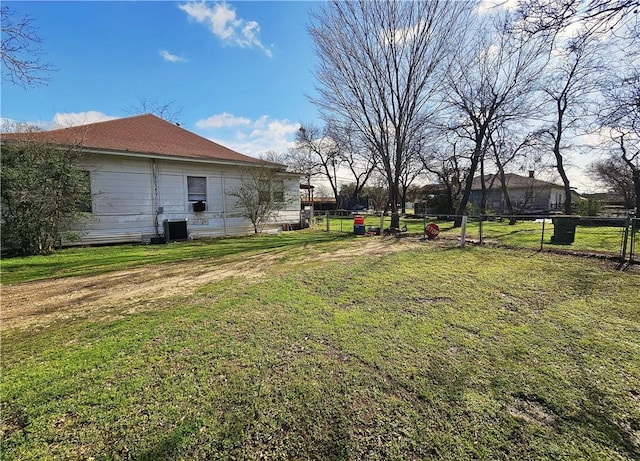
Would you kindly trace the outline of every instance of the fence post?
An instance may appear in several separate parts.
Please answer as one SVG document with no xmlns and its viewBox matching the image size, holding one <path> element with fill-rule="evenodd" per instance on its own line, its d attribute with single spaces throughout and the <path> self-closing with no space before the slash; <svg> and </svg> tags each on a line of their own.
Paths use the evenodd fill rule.
<svg viewBox="0 0 640 461">
<path fill-rule="evenodd" d="M 545 228 L 545 223 L 547 218 L 544 216 L 543 215 L 542 224 L 542 232 L 540 244 L 540 251 L 543 251 L 543 247 Z"/>
<path fill-rule="evenodd" d="M 638 218 L 634 218 L 630 221 L 632 222 L 631 227 L 631 240 L 629 256 L 629 262 L 632 263 L 634 262 L 635 242 L 635 237 L 637 230 L 638 226 L 637 225 L 640 221 Z"/>
<path fill-rule="evenodd" d="M 467 217 L 465 214 L 463 217 L 462 215 L 461 228 L 461 241 L 460 246 L 464 248 L 466 241 L 466 233 Z"/>
<path fill-rule="evenodd" d="M 626 219 L 625 223 L 625 227 L 623 232 L 622 245 L 620 257 L 620 263 L 624 263 L 626 255 L 627 245 L 628 240 L 629 228 L 631 221 L 629 215 Z"/>
<path fill-rule="evenodd" d="M 426 240 L 427 238 L 426 232 L 427 218 L 426 213 L 425 213 L 423 217 L 423 240 Z M 426 211 L 426 207 L 425 210 Z"/>
<path fill-rule="evenodd" d="M 479 223 L 479 244 L 482 245 L 483 243 L 483 216 L 481 213 Z"/>
</svg>

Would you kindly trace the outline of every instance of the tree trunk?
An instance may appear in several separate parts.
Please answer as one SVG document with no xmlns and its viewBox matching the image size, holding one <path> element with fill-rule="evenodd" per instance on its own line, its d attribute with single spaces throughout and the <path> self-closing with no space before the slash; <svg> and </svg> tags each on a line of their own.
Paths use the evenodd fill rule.
<svg viewBox="0 0 640 461">
<path fill-rule="evenodd" d="M 476 147 L 476 149 L 472 157 L 471 165 L 466 178 L 464 190 L 459 204 L 456 210 L 456 216 L 454 222 L 454 227 L 460 227 L 462 223 L 462 216 L 465 212 L 467 204 L 469 199 L 473 181 L 473 177 L 477 169 L 478 164 L 481 156 L 481 151 L 480 147 Z"/>
<path fill-rule="evenodd" d="M 516 225 L 516 220 L 515 215 L 512 203 L 510 197 L 506 181 L 506 177 L 503 165 L 496 156 L 496 161 L 498 168 L 499 176 L 501 183 L 501 187 L 505 203 L 507 209 L 509 214 L 511 215 L 509 221 L 509 225 Z"/>
<path fill-rule="evenodd" d="M 638 213 L 640 213 L 640 169 L 637 168 L 633 170 L 633 176 L 632 174 L 634 184 L 635 194 L 635 199 L 636 217 L 638 217 Z"/>
<path fill-rule="evenodd" d="M 561 143 L 563 132 L 563 118 L 566 107 L 566 100 L 561 98 L 556 101 L 557 103 L 558 115 L 556 127 L 556 132 L 554 137 L 554 143 L 553 152 L 557 163 L 556 167 L 562 179 L 565 193 L 565 203 L 564 210 L 566 215 L 572 215 L 572 202 L 571 191 L 568 177 L 564 168 L 563 159 L 561 152 Z"/>
<path fill-rule="evenodd" d="M 482 193 L 481 196 L 480 215 L 483 216 L 486 214 L 486 209 L 487 193 L 485 181 L 484 162 L 484 157 L 480 163 L 480 169 L 481 189 Z"/>
<path fill-rule="evenodd" d="M 390 184 L 389 191 L 389 196 L 390 202 L 389 202 L 391 214 L 391 221 L 390 228 L 399 229 L 399 219 L 400 217 L 397 203 L 399 198 L 399 192 L 397 186 Z"/>
<path fill-rule="evenodd" d="M 564 187 L 565 194 L 565 198 L 564 211 L 566 215 L 572 214 L 572 201 L 570 185 L 568 177 L 564 168 L 563 162 L 563 158 L 559 151 L 559 141 L 556 141 L 554 148 L 554 152 L 557 163 L 557 169 L 562 179 Z"/>
</svg>

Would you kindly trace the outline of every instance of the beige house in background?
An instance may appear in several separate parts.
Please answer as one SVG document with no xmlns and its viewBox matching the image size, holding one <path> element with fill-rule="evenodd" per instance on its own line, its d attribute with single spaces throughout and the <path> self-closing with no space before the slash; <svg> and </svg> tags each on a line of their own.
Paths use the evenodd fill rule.
<svg viewBox="0 0 640 461">
<path fill-rule="evenodd" d="M 564 186 L 536 179 L 532 170 L 527 177 L 509 173 L 505 175 L 508 194 L 515 213 L 539 213 L 557 211 L 562 211 L 566 198 Z M 498 214 L 509 213 L 499 175 L 486 175 L 484 180 L 486 191 L 486 208 Z M 482 182 L 481 177 L 474 177 L 469 202 L 476 207 L 480 207 L 482 199 Z"/>
</svg>

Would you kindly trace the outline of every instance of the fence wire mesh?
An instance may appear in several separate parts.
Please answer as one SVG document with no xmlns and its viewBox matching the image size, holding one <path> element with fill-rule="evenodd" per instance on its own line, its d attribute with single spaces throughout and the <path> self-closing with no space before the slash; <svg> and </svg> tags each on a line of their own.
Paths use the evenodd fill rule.
<svg viewBox="0 0 640 461">
<path fill-rule="evenodd" d="M 472 244 L 481 245 L 496 245 L 547 251 L 575 253 L 618 260 L 622 263 L 636 264 L 640 262 L 638 255 L 638 238 L 640 231 L 640 219 L 632 215 L 625 217 L 593 217 L 546 215 L 512 215 L 492 216 L 470 215 L 465 217 L 453 215 L 425 216 L 400 215 L 398 228 L 391 228 L 391 215 L 378 213 L 359 213 L 345 210 L 313 211 L 308 210 L 301 215 L 302 226 L 326 231 L 348 233 L 373 237 L 377 236 L 412 237 L 436 240 L 443 244 L 458 245 Z M 433 225 L 437 226 L 438 235 L 431 237 L 428 233 Z M 363 221 L 357 217 L 364 217 Z"/>
</svg>

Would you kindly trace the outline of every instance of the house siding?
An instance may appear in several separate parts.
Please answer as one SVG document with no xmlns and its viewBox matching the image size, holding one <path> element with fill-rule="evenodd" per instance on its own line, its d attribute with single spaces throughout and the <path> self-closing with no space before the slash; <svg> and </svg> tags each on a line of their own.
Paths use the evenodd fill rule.
<svg viewBox="0 0 640 461">
<path fill-rule="evenodd" d="M 544 190 L 536 190 L 531 198 L 531 190 L 515 189 L 509 189 L 509 196 L 514 210 L 533 211 L 541 210 L 546 211 L 553 210 L 561 207 L 565 202 L 557 203 L 559 197 L 557 191 L 548 189 Z M 501 189 L 487 189 L 487 208 L 497 213 L 508 213 L 505 200 Z M 482 198 L 482 191 L 472 191 L 470 198 L 470 202 L 476 206 L 480 206 Z"/>
<path fill-rule="evenodd" d="M 552 184 L 539 181 L 536 185 L 532 182 L 531 186 L 523 187 L 508 186 L 509 193 L 509 197 L 515 212 L 530 212 L 549 211 L 561 209 L 564 205 L 563 187 Z M 499 184 L 493 184 L 492 188 L 487 187 L 486 192 L 486 207 L 496 213 L 502 214 L 510 211 L 506 208 L 506 203 L 502 189 Z M 469 202 L 478 208 L 482 202 L 482 189 L 476 188 L 471 191 Z"/>
<path fill-rule="evenodd" d="M 236 205 L 236 199 L 226 193 L 240 184 L 240 167 L 210 163 L 143 158 L 130 158 L 122 155 L 88 154 L 81 165 L 90 172 L 92 195 L 92 212 L 79 230 L 80 240 L 67 244 L 93 244 L 117 242 L 148 242 L 151 238 L 163 234 L 163 221 L 168 220 L 187 220 L 188 232 L 194 238 L 249 234 L 253 232 L 253 225 L 241 216 L 241 211 Z M 275 222 L 270 223 L 268 228 L 279 229 L 283 223 L 299 222 L 299 179 L 283 174 L 288 198 L 293 200 L 287 210 L 280 212 Z M 187 176 L 206 176 L 207 188 L 206 212 L 194 212 L 188 198 Z"/>
</svg>

